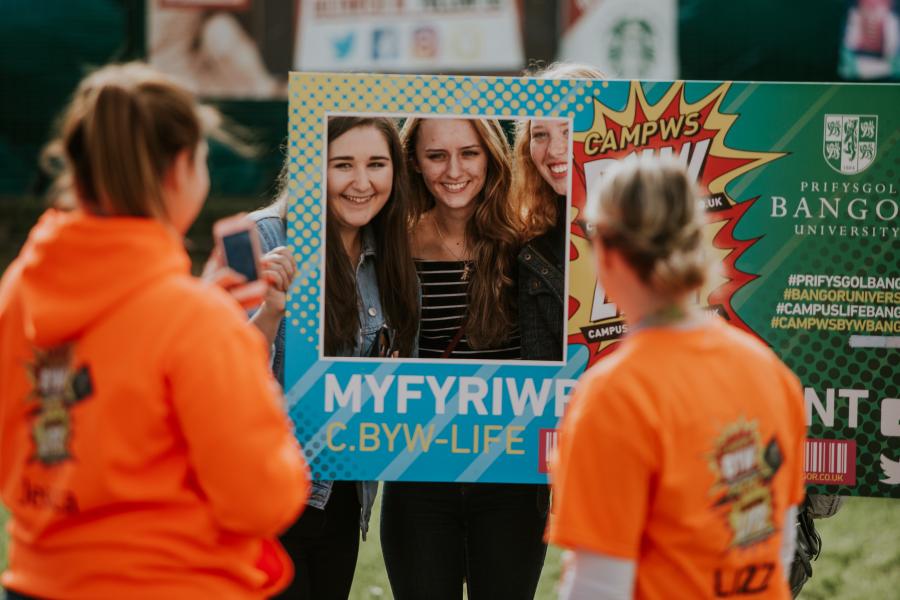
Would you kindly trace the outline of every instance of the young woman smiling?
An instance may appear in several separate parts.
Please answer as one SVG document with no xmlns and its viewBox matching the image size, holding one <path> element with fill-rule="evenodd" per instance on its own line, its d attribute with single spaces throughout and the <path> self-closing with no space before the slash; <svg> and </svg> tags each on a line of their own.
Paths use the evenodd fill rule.
<svg viewBox="0 0 900 600">
<path fill-rule="evenodd" d="M 414 356 L 418 311 L 417 281 L 407 241 L 410 212 L 408 178 L 396 125 L 390 119 L 370 117 L 331 117 L 328 122 L 328 147 L 326 189 L 325 355 L 337 357 L 360 356 Z M 295 581 L 282 598 L 337 599 L 349 596 L 358 553 L 360 529 L 365 540 L 378 482 L 314 481 L 308 511 L 280 538 L 298 566 Z M 270 293 L 253 320 L 274 345 L 273 370 L 282 382 L 284 373 L 284 294 Z M 254 214 L 264 251 L 276 252 L 286 244 L 287 191 L 285 171 L 282 176 L 282 192 L 271 206 Z"/>
<path fill-rule="evenodd" d="M 525 224 L 525 243 L 518 255 L 518 301 L 522 359 L 564 361 L 565 290 L 566 230 L 569 224 L 567 194 L 569 178 L 569 122 L 564 120 L 536 119 L 519 121 L 514 146 L 514 168 L 513 197 L 520 205 Z M 602 78 L 601 74 L 591 67 L 576 64 L 558 63 L 533 76 L 550 79 L 573 78 Z"/>
<path fill-rule="evenodd" d="M 519 354 L 514 305 L 515 290 L 513 272 L 518 233 L 515 211 L 509 204 L 510 150 L 503 129 L 497 121 L 470 119 L 410 119 L 404 125 L 402 135 L 419 215 L 412 231 L 412 247 L 422 286 L 422 317 L 419 340 L 421 357 L 477 359 L 517 359 Z M 388 482 L 384 487 L 381 536 L 383 553 L 392 590 L 397 600 L 436 599 L 460 599 L 464 580 L 471 598 L 530 598 L 534 595 L 546 549 L 542 539 L 549 499 L 546 486 L 509 484 Z"/>
<path fill-rule="evenodd" d="M 519 239 L 519 225 L 508 198 L 511 176 L 508 144 L 502 127 L 498 121 L 472 119 L 411 119 L 407 120 L 401 133 L 412 178 L 413 197 L 419 217 L 412 230 L 412 248 L 423 289 L 423 311 L 419 338 L 421 358 L 500 359 L 519 359 L 519 349 L 514 303 L 513 263 Z"/>
</svg>

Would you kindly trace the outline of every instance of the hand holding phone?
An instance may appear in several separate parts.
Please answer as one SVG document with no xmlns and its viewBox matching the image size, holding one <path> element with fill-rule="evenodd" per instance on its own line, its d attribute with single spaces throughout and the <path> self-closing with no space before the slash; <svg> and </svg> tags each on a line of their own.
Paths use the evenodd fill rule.
<svg viewBox="0 0 900 600">
<path fill-rule="evenodd" d="M 264 309 L 277 314 L 281 319 L 285 309 L 286 297 L 296 272 L 296 266 L 289 248 L 280 245 L 261 257 L 261 276 L 268 282 L 268 288 L 264 300 Z"/>
<path fill-rule="evenodd" d="M 222 257 L 225 266 L 242 278 L 242 282 L 226 288 L 228 292 L 246 308 L 253 308 L 259 305 L 262 301 L 267 289 L 266 281 L 261 277 L 260 248 L 255 225 L 244 213 L 216 221 L 213 227 L 216 248 L 215 253 Z"/>
</svg>

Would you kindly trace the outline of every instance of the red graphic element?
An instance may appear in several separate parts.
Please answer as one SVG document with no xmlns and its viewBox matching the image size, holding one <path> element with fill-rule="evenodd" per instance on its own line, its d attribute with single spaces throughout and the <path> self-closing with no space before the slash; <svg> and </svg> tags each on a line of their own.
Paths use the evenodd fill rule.
<svg viewBox="0 0 900 600">
<path fill-rule="evenodd" d="M 588 172 L 594 179 L 615 161 L 639 154 L 649 153 L 671 157 L 683 163 L 690 174 L 695 177 L 701 194 L 715 198 L 708 213 L 713 254 L 721 263 L 720 275 L 703 291 L 699 301 L 702 308 L 715 309 L 733 324 L 753 333 L 737 314 L 732 304 L 735 293 L 758 276 L 738 270 L 736 263 L 759 238 L 745 240 L 737 239 L 734 234 L 735 226 L 759 197 L 743 200 L 729 198 L 726 187 L 737 178 L 784 155 L 780 153 L 739 150 L 730 147 L 724 142 L 729 130 L 740 115 L 720 112 L 720 107 L 732 84 L 721 84 L 704 97 L 691 103 L 686 100 L 684 82 L 673 83 L 656 104 L 649 104 L 640 83 L 632 82 L 627 103 L 621 111 L 612 110 L 595 99 L 593 124 L 589 130 L 574 132 L 572 201 L 573 211 L 581 214 L 586 200 Z M 584 345 L 590 349 L 590 365 L 613 351 L 618 344 L 616 340 L 590 341 L 580 329 L 590 325 L 610 325 L 624 321 L 621 316 L 590 323 L 590 311 L 594 299 L 583 285 L 574 293 L 570 284 L 569 316 L 575 320 L 569 330 L 568 343 Z M 569 258 L 583 279 L 587 271 L 580 263 L 591 258 L 581 255 L 589 245 L 577 219 L 570 226 L 572 244 Z"/>
<path fill-rule="evenodd" d="M 804 468 L 807 483 L 811 484 L 856 486 L 856 452 L 857 448 L 855 440 L 807 439 L 805 446 Z"/>
<path fill-rule="evenodd" d="M 734 228 L 750 207 L 758 200 L 758 196 L 744 202 L 737 204 L 726 210 L 708 214 L 710 223 L 725 221 L 725 225 L 719 231 L 713 240 L 714 248 L 730 251 L 723 261 L 721 270 L 727 281 L 709 294 L 708 305 L 718 305 L 723 308 L 730 323 L 756 335 L 737 314 L 732 307 L 732 300 L 736 292 L 759 276 L 738 269 L 735 264 L 740 256 L 757 241 L 762 238 L 753 238 L 746 240 L 739 240 L 734 235 Z"/>
<path fill-rule="evenodd" d="M 553 460 L 558 443 L 558 429 L 539 429 L 539 455 L 537 468 L 539 473 L 549 473 L 551 462 Z"/>
</svg>

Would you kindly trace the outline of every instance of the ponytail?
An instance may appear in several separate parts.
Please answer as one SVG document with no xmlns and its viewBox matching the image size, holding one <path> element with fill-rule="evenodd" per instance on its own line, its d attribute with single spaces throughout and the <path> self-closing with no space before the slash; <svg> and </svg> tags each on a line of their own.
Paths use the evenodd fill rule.
<svg viewBox="0 0 900 600">
<path fill-rule="evenodd" d="M 59 164 L 56 186 L 58 193 L 74 192 L 80 205 L 87 211 L 100 215 L 146 217 L 168 221 L 163 196 L 163 178 L 178 154 L 186 149 L 193 154 L 204 134 L 205 125 L 215 127 L 217 120 L 215 111 L 199 107 L 190 92 L 143 63 L 104 66 L 82 81 L 64 114 L 58 137 L 50 142 L 44 152 L 44 162 Z"/>
</svg>

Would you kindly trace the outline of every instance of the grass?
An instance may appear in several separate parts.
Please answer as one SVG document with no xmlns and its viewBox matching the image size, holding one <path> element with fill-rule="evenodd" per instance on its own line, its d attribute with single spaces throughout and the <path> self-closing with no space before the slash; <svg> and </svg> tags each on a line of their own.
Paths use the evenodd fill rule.
<svg viewBox="0 0 900 600">
<path fill-rule="evenodd" d="M 800 596 L 805 600 L 824 600 L 828 599 L 855 600 L 887 599 L 900 597 L 900 502 L 895 499 L 851 498 L 836 516 L 827 520 L 816 522 L 823 539 L 823 549 L 820 558 L 813 565 L 813 576 Z"/>
<path fill-rule="evenodd" d="M 822 554 L 813 564 L 813 577 L 809 580 L 800 596 L 801 600 L 866 600 L 900 598 L 900 501 L 888 499 L 850 498 L 836 517 L 815 522 L 823 540 Z M 380 504 L 375 506 L 369 540 L 361 545 L 356 574 L 349 600 L 387 600 L 392 599 L 378 542 L 378 526 Z M 556 598 L 556 586 L 560 576 L 561 564 L 561 551 L 553 546 L 548 552 L 535 600 L 550 600 Z"/>
<path fill-rule="evenodd" d="M 823 550 L 821 556 L 813 565 L 813 575 L 800 596 L 802 600 L 864 600 L 898 598 L 900 588 L 900 501 L 887 499 L 851 498 L 834 518 L 816 522 L 823 539 Z M 379 502 L 373 514 L 369 540 L 361 545 L 355 578 L 349 600 L 387 600 L 392 599 L 380 551 L 378 523 L 380 508 Z M 560 575 L 560 550 L 550 547 L 536 595 L 536 600 L 549 600 L 557 597 L 555 587 Z M 5 536 L 0 543 L 0 564 L 5 568 L 6 560 Z M 5 522 L 6 514 L 0 508 L 0 521 Z"/>
</svg>

